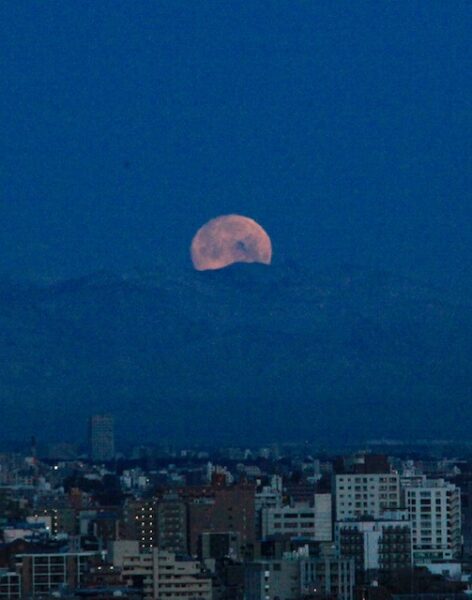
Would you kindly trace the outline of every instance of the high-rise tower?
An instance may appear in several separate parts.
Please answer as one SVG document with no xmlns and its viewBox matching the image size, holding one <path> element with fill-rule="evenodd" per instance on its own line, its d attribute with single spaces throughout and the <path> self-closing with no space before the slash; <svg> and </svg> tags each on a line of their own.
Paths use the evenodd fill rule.
<svg viewBox="0 0 472 600">
<path fill-rule="evenodd" d="M 112 415 L 108 414 L 92 415 L 89 422 L 89 432 L 90 454 L 93 461 L 108 461 L 113 459 L 115 454 L 114 439 L 114 420 Z"/>
</svg>

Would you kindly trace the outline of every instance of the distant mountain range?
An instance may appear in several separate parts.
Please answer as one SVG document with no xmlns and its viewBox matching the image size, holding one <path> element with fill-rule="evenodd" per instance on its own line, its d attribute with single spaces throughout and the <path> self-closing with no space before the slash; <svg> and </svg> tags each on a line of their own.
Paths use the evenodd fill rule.
<svg viewBox="0 0 472 600">
<path fill-rule="evenodd" d="M 125 439 L 242 443 L 305 439 L 327 444 L 333 441 L 392 436 L 398 438 L 467 437 L 472 424 L 472 306 L 451 292 L 390 274 L 349 267 L 314 273 L 296 265 L 236 265 L 220 271 L 206 272 L 163 270 L 159 273 L 119 275 L 101 272 L 82 278 L 57 282 L 0 281 L 0 408 L 1 438 L 16 439 L 36 433 L 40 439 L 83 439 L 87 416 L 94 412 L 111 411 L 116 415 L 118 433 Z"/>
</svg>

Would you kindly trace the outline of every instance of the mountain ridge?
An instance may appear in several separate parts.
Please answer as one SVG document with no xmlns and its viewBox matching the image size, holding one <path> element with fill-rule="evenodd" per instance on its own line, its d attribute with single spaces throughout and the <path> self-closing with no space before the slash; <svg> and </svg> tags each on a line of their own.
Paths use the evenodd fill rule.
<svg viewBox="0 0 472 600">
<path fill-rule="evenodd" d="M 45 283 L 0 281 L 0 384 L 6 437 L 12 437 L 16 430 L 61 439 L 83 437 L 87 417 L 94 412 L 111 411 L 116 415 L 118 432 L 122 437 L 203 441 L 318 437 L 325 440 L 338 436 L 349 437 L 465 435 L 471 423 L 467 413 L 456 423 L 455 414 L 469 405 L 472 380 L 469 366 L 472 355 L 472 307 L 453 292 L 383 272 L 345 266 L 317 272 L 293 265 L 236 265 L 216 272 L 176 271 L 169 266 L 154 273 L 117 274 L 103 271 L 79 278 Z"/>
</svg>

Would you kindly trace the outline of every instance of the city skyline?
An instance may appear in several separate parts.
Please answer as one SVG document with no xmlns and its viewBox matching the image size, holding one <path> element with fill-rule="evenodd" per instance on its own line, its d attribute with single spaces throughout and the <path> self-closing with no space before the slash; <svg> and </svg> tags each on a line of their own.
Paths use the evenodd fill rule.
<svg viewBox="0 0 472 600">
<path fill-rule="evenodd" d="M 211 451 L 161 449 L 158 454 L 141 455 L 142 447 L 133 448 L 131 456 L 106 461 L 75 456 L 53 459 L 42 456 L 33 439 L 30 452 L 0 452 L 0 598 L 7 600 L 47 597 L 60 597 L 75 600 L 85 595 L 106 600 L 119 596 L 129 600 L 173 600 L 194 595 L 205 600 L 315 600 L 326 597 L 347 600 L 363 597 L 408 600 L 429 593 L 435 600 L 450 595 L 465 600 L 470 589 L 469 565 L 472 558 L 472 450 L 453 446 L 440 450 L 430 446 L 403 448 L 390 446 L 389 454 L 361 450 L 348 454 L 319 453 L 305 445 L 276 445 L 249 449 L 221 447 Z M 98 434 L 109 433 L 110 420 L 99 414 L 94 418 Z"/>
<path fill-rule="evenodd" d="M 472 596 L 472 209 L 471 194 L 472 2 L 440 1 L 161 0 L 0 2 L 0 406 L 0 600 L 470 600 Z"/>
</svg>

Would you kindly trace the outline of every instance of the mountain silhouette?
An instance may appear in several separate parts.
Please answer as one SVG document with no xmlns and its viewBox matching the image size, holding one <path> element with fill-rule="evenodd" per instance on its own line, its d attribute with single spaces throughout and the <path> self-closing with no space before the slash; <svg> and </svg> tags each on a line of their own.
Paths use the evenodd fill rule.
<svg viewBox="0 0 472 600">
<path fill-rule="evenodd" d="M 2 438 L 19 439 L 35 433 L 40 439 L 83 440 L 88 415 L 107 410 L 115 414 L 118 434 L 124 439 L 153 442 L 260 443 L 273 440 L 310 439 L 321 444 L 383 436 L 404 437 L 465 437 L 472 423 L 469 408 L 472 386 L 472 307 L 452 292 L 390 274 L 350 266 L 317 272 L 289 263 L 281 265 L 237 265 L 218 271 L 176 271 L 169 267 L 154 273 L 119 274 L 104 272 L 60 282 L 19 282 L 8 279 L 0 280 L 0 379 Z"/>
</svg>

